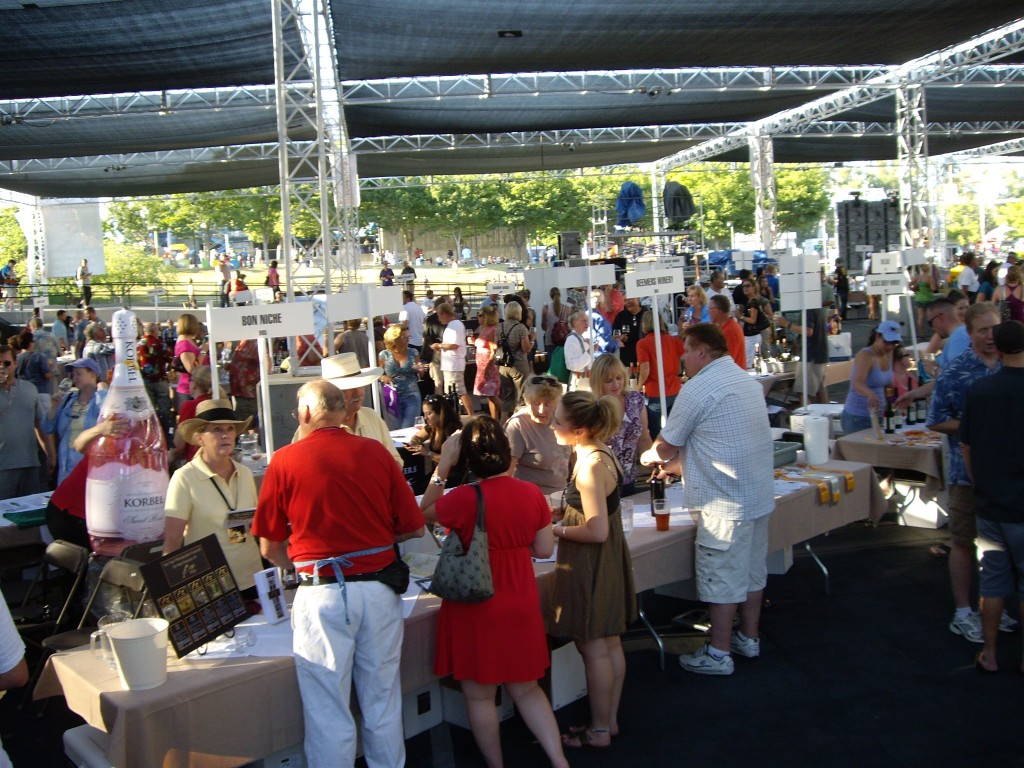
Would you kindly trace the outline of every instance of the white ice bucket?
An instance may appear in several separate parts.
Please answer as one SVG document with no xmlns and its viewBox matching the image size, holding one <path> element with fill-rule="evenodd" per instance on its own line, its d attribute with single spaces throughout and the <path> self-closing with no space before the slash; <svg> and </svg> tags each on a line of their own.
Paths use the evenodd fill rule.
<svg viewBox="0 0 1024 768">
<path fill-rule="evenodd" d="M 157 687 L 166 681 L 167 669 L 168 622 L 161 618 L 143 618 L 122 622 L 110 628 L 107 632 L 113 651 L 122 685 L 127 690 L 145 690 Z"/>
</svg>

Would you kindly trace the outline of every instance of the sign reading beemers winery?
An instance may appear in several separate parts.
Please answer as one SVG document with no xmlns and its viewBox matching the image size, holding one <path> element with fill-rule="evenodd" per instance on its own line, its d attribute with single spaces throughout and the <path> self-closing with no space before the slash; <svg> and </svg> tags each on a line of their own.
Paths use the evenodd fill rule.
<svg viewBox="0 0 1024 768">
<path fill-rule="evenodd" d="M 667 270 L 646 270 L 629 273 L 625 276 L 626 294 L 634 297 L 659 296 L 681 292 L 685 290 L 685 283 L 682 271 L 675 269 Z"/>
<path fill-rule="evenodd" d="M 309 302 L 300 302 L 211 309 L 210 336 L 214 341 L 232 341 L 265 337 L 281 337 L 312 334 L 314 329 L 313 305 Z"/>
</svg>

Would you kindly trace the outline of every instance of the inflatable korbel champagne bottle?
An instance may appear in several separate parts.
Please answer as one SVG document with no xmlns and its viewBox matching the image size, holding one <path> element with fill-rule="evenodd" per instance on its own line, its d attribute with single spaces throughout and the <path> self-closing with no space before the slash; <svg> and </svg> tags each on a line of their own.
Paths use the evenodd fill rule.
<svg viewBox="0 0 1024 768">
<path fill-rule="evenodd" d="M 114 420 L 118 423 L 112 435 L 104 435 L 91 442 L 88 448 L 89 465 L 86 486 L 86 523 L 93 549 L 98 555 L 115 556 L 131 544 L 161 540 L 164 529 L 164 505 L 169 480 L 167 468 L 167 448 L 162 428 L 145 388 L 136 357 L 136 320 L 134 312 L 124 309 L 113 314 L 112 329 L 115 351 L 115 366 L 109 392 L 100 411 L 99 422 Z"/>
</svg>

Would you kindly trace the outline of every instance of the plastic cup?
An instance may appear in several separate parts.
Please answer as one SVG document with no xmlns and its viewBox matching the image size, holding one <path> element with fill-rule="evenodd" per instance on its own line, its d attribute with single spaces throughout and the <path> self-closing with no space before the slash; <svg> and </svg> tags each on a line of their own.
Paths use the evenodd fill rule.
<svg viewBox="0 0 1024 768">
<path fill-rule="evenodd" d="M 238 445 L 244 457 L 251 458 L 259 447 L 259 439 L 257 434 L 244 434 L 239 436 L 238 441 Z"/>
<path fill-rule="evenodd" d="M 168 622 L 163 618 L 128 619 L 107 630 L 123 688 L 127 690 L 147 690 L 157 687 L 166 681 L 167 673 L 167 660 Z"/>
<path fill-rule="evenodd" d="M 652 508 L 656 524 L 656 530 L 661 531 L 669 531 L 670 509 L 668 500 L 659 499 L 652 502 Z"/>
<path fill-rule="evenodd" d="M 112 647 L 107 632 L 115 625 L 131 619 L 131 614 L 124 611 L 114 611 L 99 618 L 97 630 L 90 634 L 90 648 L 93 654 L 102 659 L 111 670 L 116 668 Z"/>
<path fill-rule="evenodd" d="M 548 495 L 548 501 L 551 512 L 554 519 L 560 519 L 564 511 L 563 505 L 564 501 L 564 491 L 558 491 Z"/>
<path fill-rule="evenodd" d="M 624 536 L 627 538 L 631 535 L 633 528 L 634 505 L 632 500 L 626 500 L 620 501 L 620 512 Z"/>
</svg>

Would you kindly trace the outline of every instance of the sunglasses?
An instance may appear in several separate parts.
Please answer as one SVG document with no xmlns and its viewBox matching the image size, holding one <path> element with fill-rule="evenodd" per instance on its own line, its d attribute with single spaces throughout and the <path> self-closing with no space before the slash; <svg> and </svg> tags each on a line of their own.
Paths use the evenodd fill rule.
<svg viewBox="0 0 1024 768">
<path fill-rule="evenodd" d="M 427 403 L 439 403 L 443 401 L 443 397 L 433 394 L 424 397 L 423 401 Z"/>
<path fill-rule="evenodd" d="M 531 378 L 530 383 L 531 385 L 546 384 L 550 386 L 561 386 L 555 377 L 538 375 Z"/>
</svg>

